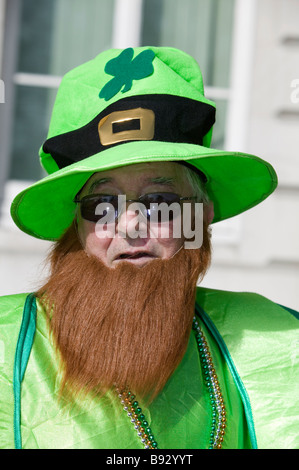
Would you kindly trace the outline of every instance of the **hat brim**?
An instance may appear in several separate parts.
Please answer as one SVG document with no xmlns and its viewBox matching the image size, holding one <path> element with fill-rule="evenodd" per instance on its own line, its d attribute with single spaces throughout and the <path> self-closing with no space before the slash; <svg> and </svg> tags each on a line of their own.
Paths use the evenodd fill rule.
<svg viewBox="0 0 299 470">
<path fill-rule="evenodd" d="M 277 177 L 272 165 L 259 158 L 249 154 L 223 151 L 191 144 L 151 141 L 131 142 L 116 146 L 59 170 L 37 182 L 17 195 L 14 200 L 11 207 L 11 214 L 14 221 L 19 228 L 26 233 L 37 238 L 56 241 L 71 224 L 75 215 L 76 205 L 73 201 L 74 197 L 86 182 L 94 173 L 119 167 L 144 162 L 171 161 L 176 162 L 185 161 L 202 171 L 207 177 L 206 188 L 208 195 L 214 203 L 214 215 L 213 223 L 235 216 L 253 207 L 265 199 L 273 192 L 277 185 Z"/>
</svg>

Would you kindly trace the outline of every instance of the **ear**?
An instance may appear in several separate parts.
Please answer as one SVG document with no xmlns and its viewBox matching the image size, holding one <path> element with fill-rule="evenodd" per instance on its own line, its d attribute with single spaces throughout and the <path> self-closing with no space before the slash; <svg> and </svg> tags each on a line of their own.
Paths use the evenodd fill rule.
<svg viewBox="0 0 299 470">
<path fill-rule="evenodd" d="M 207 202 L 209 203 L 204 204 L 204 219 L 205 221 L 208 225 L 212 223 L 214 216 L 214 205 L 212 201 Z"/>
<path fill-rule="evenodd" d="M 78 228 L 79 220 L 79 213 L 78 204 L 75 211 L 74 223 L 76 227 L 77 228 Z"/>
</svg>

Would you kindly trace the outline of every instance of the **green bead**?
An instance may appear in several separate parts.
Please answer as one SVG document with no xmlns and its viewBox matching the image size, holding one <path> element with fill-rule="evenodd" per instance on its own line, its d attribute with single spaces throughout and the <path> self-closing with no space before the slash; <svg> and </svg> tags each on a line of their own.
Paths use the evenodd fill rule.
<svg viewBox="0 0 299 470">
<path fill-rule="evenodd" d="M 220 427 L 221 412 L 217 410 L 216 401 L 221 396 L 221 392 L 218 392 L 215 388 L 214 380 L 212 378 L 211 367 L 214 367 L 212 359 L 210 357 L 208 345 L 203 333 L 198 324 L 194 322 L 193 325 L 198 352 L 201 365 L 202 377 L 203 377 L 209 399 L 211 412 L 210 410 L 210 432 L 208 445 L 210 450 L 215 448 L 214 444 L 216 436 L 216 430 Z M 132 393 L 128 391 L 129 392 L 122 392 L 124 398 L 127 395 L 129 403 L 134 409 L 140 423 L 141 425 L 135 426 L 140 435 L 140 428 L 144 428 L 142 435 L 146 434 L 149 447 L 156 449 L 159 448 L 148 422 L 145 417 L 140 406 Z M 130 420 L 134 423 L 135 423 L 135 420 Z"/>
</svg>

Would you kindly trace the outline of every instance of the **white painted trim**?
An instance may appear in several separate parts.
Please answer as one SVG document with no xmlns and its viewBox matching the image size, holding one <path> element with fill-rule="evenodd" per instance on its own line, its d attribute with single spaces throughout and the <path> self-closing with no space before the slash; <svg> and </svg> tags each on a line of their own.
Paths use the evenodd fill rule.
<svg viewBox="0 0 299 470">
<path fill-rule="evenodd" d="M 2 65 L 3 57 L 3 48 L 5 24 L 6 3 L 6 0 L 0 0 L 0 75 L 2 78 L 2 71 L 3 63 Z"/>
<path fill-rule="evenodd" d="M 44 75 L 40 74 L 33 74 L 20 72 L 14 74 L 14 82 L 16 85 L 27 86 L 39 87 L 52 88 L 58 88 L 61 82 L 62 78 L 61 76 Z M 210 99 L 229 100 L 231 97 L 231 90 L 226 88 L 215 87 L 207 86 L 205 89 L 205 96 Z"/>
<path fill-rule="evenodd" d="M 231 90 L 227 88 L 223 88 L 210 86 L 205 86 L 205 96 L 209 99 L 230 100 L 231 96 Z"/>
<path fill-rule="evenodd" d="M 5 85 L 3 80 L 1 78 L 0 81 L 0 104 L 3 103 L 5 103 Z"/>
<path fill-rule="evenodd" d="M 233 37 L 232 52 L 231 83 L 231 98 L 228 104 L 228 111 L 226 123 L 226 135 L 225 148 L 229 150 L 241 151 L 248 152 L 248 131 L 251 97 L 251 89 L 254 58 L 256 22 L 257 18 L 257 0 L 236 0 Z"/>
<path fill-rule="evenodd" d="M 138 47 L 140 43 L 142 24 L 142 20 L 143 0 L 115 0 L 115 6 L 112 37 L 112 47 L 117 48 Z"/>
<path fill-rule="evenodd" d="M 22 73 L 14 73 L 14 83 L 18 85 L 29 86 L 39 87 L 52 88 L 58 88 L 60 84 L 62 77 L 58 76 L 38 74 Z"/>
<path fill-rule="evenodd" d="M 61 82 L 62 78 L 61 76 L 44 75 L 40 74 L 33 74 L 20 72 L 14 74 L 14 82 L 16 85 L 29 86 L 51 88 L 58 88 Z M 205 89 L 205 95 L 210 99 L 218 99 L 229 100 L 231 96 L 231 90 L 224 88 L 207 86 Z"/>
</svg>

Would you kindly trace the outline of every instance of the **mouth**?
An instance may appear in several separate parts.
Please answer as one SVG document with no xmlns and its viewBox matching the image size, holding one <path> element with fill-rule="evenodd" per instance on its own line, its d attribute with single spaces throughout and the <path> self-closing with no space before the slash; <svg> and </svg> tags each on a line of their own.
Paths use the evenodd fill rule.
<svg viewBox="0 0 299 470">
<path fill-rule="evenodd" d="M 130 253 L 122 253 L 115 258 L 115 261 L 126 261 L 138 264 L 146 262 L 155 258 L 155 256 L 147 252 L 139 251 L 140 252 Z"/>
</svg>

